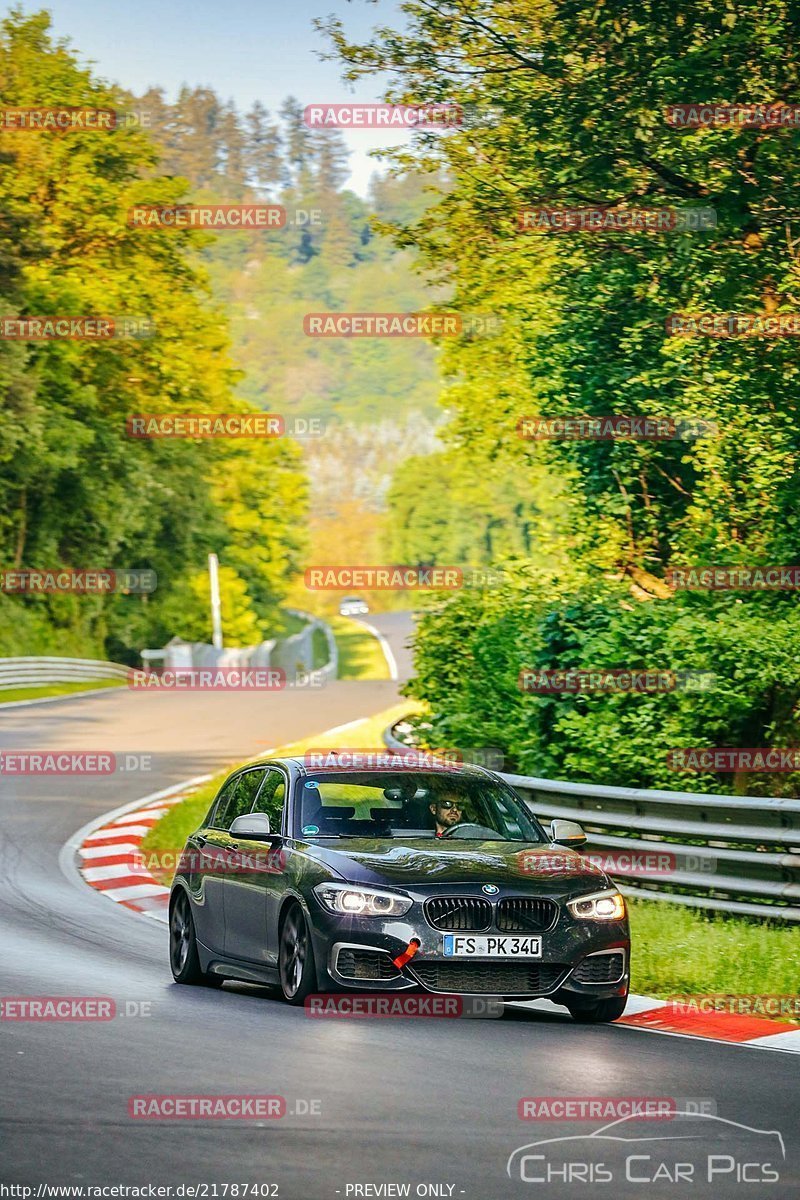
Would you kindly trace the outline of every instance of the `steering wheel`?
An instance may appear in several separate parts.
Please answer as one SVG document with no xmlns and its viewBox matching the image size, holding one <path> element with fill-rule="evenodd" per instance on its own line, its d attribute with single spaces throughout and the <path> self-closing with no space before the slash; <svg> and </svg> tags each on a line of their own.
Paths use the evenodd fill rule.
<svg viewBox="0 0 800 1200">
<path fill-rule="evenodd" d="M 495 837 L 495 831 L 474 822 L 463 822 L 449 827 L 446 831 L 441 834 L 441 838 L 475 836 L 471 833 L 457 833 L 457 831 L 476 831 L 483 836 Z"/>
</svg>

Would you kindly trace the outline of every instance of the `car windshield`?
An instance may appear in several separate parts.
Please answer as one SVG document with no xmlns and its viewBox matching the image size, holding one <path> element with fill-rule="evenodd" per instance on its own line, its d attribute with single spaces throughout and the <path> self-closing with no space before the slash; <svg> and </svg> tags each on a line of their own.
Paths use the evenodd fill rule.
<svg viewBox="0 0 800 1200">
<path fill-rule="evenodd" d="M 327 770 L 312 774 L 300 781 L 297 834 L 305 838 L 334 838 L 338 837 L 460 840 L 540 843 L 546 839 L 540 827 L 509 788 L 488 777 L 460 775 L 456 772 L 388 771 L 340 772 Z"/>
</svg>

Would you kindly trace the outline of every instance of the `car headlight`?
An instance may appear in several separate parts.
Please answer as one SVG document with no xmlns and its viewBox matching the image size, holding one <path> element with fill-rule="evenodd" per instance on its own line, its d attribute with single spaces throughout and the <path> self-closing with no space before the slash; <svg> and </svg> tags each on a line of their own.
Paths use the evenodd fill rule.
<svg viewBox="0 0 800 1200">
<path fill-rule="evenodd" d="M 325 909 L 335 914 L 371 917 L 387 916 L 392 917 L 400 916 L 407 912 L 413 902 L 411 898 L 397 893 L 339 883 L 324 883 L 316 885 L 313 889 L 315 895 Z"/>
<path fill-rule="evenodd" d="M 624 897 L 614 888 L 579 898 L 568 902 L 567 906 L 574 917 L 597 920 L 622 920 L 626 915 L 626 907 Z"/>
</svg>

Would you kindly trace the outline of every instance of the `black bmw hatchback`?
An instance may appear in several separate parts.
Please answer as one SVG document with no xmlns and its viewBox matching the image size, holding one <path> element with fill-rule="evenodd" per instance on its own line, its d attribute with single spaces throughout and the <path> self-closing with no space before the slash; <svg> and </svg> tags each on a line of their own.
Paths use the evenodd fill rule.
<svg viewBox="0 0 800 1200">
<path fill-rule="evenodd" d="M 253 763 L 236 771 L 224 782 L 201 828 L 188 839 L 173 883 L 170 900 L 170 961 L 176 982 L 217 986 L 227 979 L 279 985 L 287 1002 L 301 1005 L 310 994 L 340 991 L 418 991 L 520 1000 L 545 997 L 567 1007 L 575 1019 L 585 1022 L 613 1021 L 623 1014 L 628 993 L 630 942 L 625 901 L 609 877 L 576 852 L 586 837 L 573 822 L 554 821 L 547 831 L 503 779 L 479 767 L 409 767 L 400 759 L 376 755 L 377 766 L 355 766 L 343 755 L 319 767 L 291 758 Z"/>
</svg>

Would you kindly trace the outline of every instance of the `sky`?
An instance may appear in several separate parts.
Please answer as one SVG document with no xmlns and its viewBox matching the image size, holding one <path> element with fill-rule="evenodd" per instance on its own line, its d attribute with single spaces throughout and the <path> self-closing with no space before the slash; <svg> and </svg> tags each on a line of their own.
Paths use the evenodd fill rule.
<svg viewBox="0 0 800 1200">
<path fill-rule="evenodd" d="M 239 109 L 247 109 L 258 98 L 273 113 L 290 93 L 304 103 L 381 100 L 377 79 L 350 86 L 342 81 L 339 62 L 321 62 L 317 53 L 326 47 L 326 39 L 312 27 L 314 17 L 341 16 L 349 37 L 362 40 L 376 24 L 398 25 L 402 19 L 394 0 L 252 0 L 23 0 L 22 6 L 27 13 L 46 8 L 52 15 L 55 36 L 70 38 L 79 59 L 94 66 L 95 73 L 139 95 L 150 86 L 162 86 L 170 99 L 182 84 L 211 86 L 224 100 L 233 100 Z M 382 167 L 367 155 L 370 149 L 403 141 L 407 134 L 363 131 L 342 131 L 351 150 L 349 187 L 365 196 L 370 174 Z"/>
</svg>

